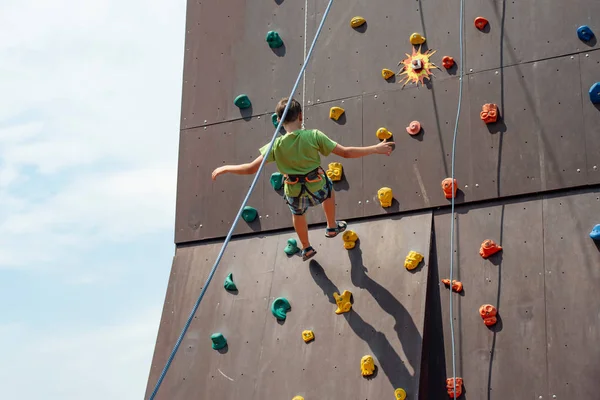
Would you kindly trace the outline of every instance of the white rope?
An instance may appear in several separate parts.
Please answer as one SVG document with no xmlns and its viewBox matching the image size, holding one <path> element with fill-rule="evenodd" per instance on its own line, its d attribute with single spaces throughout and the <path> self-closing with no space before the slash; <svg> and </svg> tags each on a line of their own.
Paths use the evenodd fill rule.
<svg viewBox="0 0 600 400">
<path fill-rule="evenodd" d="M 307 22 L 308 14 L 307 10 L 308 6 L 308 0 L 305 0 L 305 4 L 304 9 L 305 13 L 304 18 L 304 62 L 306 61 L 307 43 Z M 304 114 L 305 112 L 305 102 L 306 80 L 306 75 L 305 77 L 306 72 L 304 70 L 303 77 L 302 100 L 302 108 Z M 303 118 L 302 123 L 302 129 L 305 129 L 305 118 Z"/>
</svg>

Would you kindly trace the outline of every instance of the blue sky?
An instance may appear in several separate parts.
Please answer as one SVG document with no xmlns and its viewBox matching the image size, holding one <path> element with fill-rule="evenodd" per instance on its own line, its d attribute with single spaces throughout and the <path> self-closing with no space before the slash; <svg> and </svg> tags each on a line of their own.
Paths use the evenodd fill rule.
<svg viewBox="0 0 600 400">
<path fill-rule="evenodd" d="M 143 399 L 174 250 L 173 236 L 179 125 L 185 24 L 185 0 L 48 0 L 3 0 L 0 5 L 0 156 L 0 298 L 2 302 L 0 382 L 4 400 Z"/>
</svg>

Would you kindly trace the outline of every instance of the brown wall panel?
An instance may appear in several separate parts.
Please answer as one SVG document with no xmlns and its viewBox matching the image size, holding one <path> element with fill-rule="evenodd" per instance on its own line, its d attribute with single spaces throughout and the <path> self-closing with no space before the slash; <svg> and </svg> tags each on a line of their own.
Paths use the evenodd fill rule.
<svg viewBox="0 0 600 400">
<path fill-rule="evenodd" d="M 589 98 L 589 89 L 595 83 L 600 81 L 600 51 L 593 51 L 579 54 L 581 88 L 583 115 L 583 120 L 585 135 L 586 158 L 588 183 L 593 184 L 600 183 L 600 105 L 594 105 Z"/>
</svg>

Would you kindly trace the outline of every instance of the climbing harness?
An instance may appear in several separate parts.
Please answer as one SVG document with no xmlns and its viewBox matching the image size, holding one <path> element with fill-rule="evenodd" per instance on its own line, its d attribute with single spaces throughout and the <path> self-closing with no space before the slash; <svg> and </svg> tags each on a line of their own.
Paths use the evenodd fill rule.
<svg viewBox="0 0 600 400">
<path fill-rule="evenodd" d="M 256 173 L 248 192 L 241 205 L 212 268 L 197 300 L 182 330 L 151 394 L 149 400 L 154 400 L 157 393 L 176 354 L 199 306 L 214 275 L 218 267 L 229 242 L 245 207 L 259 179 L 267 158 L 264 157 Z M 326 8 L 311 45 L 291 92 L 289 98 L 293 97 L 306 68 L 330 10 L 334 0 L 330 0 Z M 273 135 L 266 153 L 271 152 L 273 145 L 289 109 L 291 102 L 288 101 Z"/>
<path fill-rule="evenodd" d="M 318 200 L 315 194 L 310 191 L 306 186 L 307 183 L 314 183 L 321 182 L 323 179 L 324 171 L 321 166 L 320 166 L 304 175 L 294 175 L 284 174 L 284 182 L 289 185 L 301 184 L 301 190 L 297 197 L 303 196 L 301 194 L 307 193 L 314 199 Z"/>
</svg>

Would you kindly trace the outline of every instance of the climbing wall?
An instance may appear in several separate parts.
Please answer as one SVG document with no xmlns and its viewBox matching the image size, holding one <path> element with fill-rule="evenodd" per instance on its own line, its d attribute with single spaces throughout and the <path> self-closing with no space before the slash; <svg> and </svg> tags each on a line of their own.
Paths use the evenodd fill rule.
<svg viewBox="0 0 600 400">
<path fill-rule="evenodd" d="M 283 399 L 300 395 L 307 399 L 346 398 L 378 399 L 393 398 L 395 388 L 402 388 L 414 398 L 418 396 L 432 217 L 431 211 L 400 218 L 386 218 L 354 224 L 353 229 L 359 237 L 358 245 L 350 251 L 344 249 L 341 238 L 325 239 L 322 228 L 310 231 L 318 254 L 309 262 L 304 263 L 299 255 L 287 256 L 283 251 L 291 232 L 232 241 L 208 290 L 156 399 Z M 220 248 L 220 242 L 178 248 L 174 261 L 149 381 L 151 391 L 185 322 Z M 292 306 L 284 321 L 279 321 L 271 314 L 271 304 L 278 297 L 286 298 Z M 353 303 L 351 311 L 337 315 L 334 293 L 352 292 Z M 404 266 L 404 257 L 412 250 L 427 256 L 416 269 L 408 271 Z M 368 354 L 374 358 L 376 369 L 371 377 L 361 376 L 361 358 Z M 211 350 L 210 335 L 217 332 L 222 333 L 229 344 L 224 350 Z M 222 282 L 231 272 L 238 291 L 226 291 Z M 316 340 L 305 344 L 302 337 L 303 330 L 312 330 Z"/>
</svg>

